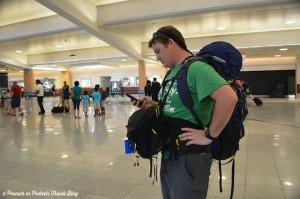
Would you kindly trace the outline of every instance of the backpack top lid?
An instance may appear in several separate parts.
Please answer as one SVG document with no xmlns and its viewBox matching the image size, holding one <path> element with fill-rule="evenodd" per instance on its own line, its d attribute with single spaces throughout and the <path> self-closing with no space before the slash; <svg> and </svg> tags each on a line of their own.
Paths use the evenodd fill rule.
<svg viewBox="0 0 300 199">
<path fill-rule="evenodd" d="M 222 41 L 218 41 L 212 43 L 205 46 L 198 52 L 196 56 L 205 58 L 212 57 L 218 64 L 227 69 L 229 69 L 230 73 L 232 74 L 234 79 L 238 79 L 239 73 L 242 67 L 242 56 L 240 52 L 233 46 L 229 43 Z"/>
</svg>

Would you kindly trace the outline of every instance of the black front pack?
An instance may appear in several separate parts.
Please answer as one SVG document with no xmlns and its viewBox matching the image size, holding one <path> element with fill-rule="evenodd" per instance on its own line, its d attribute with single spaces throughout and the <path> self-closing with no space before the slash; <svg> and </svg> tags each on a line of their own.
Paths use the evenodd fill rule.
<svg viewBox="0 0 300 199">
<path fill-rule="evenodd" d="M 145 109 L 140 109 L 134 112 L 129 118 L 127 128 L 127 135 L 129 142 L 130 147 L 136 150 L 139 155 L 143 158 L 150 159 L 161 151 L 166 141 L 166 139 L 163 133 L 164 129 L 163 129 L 160 111 L 159 105 L 154 107 L 152 107 Z"/>
</svg>

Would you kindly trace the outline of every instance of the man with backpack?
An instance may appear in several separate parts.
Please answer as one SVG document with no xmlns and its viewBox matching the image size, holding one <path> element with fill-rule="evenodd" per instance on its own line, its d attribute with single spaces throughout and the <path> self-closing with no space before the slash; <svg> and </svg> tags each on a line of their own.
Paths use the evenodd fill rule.
<svg viewBox="0 0 300 199">
<path fill-rule="evenodd" d="M 159 98 L 163 99 L 168 92 L 165 102 L 162 108 L 162 112 L 166 125 L 165 132 L 169 138 L 162 152 L 160 175 L 162 194 L 164 199 L 201 198 L 206 198 L 207 194 L 210 171 L 212 160 L 212 154 L 209 146 L 215 138 L 217 138 L 231 117 L 234 108 L 237 102 L 237 98 L 236 94 L 226 81 L 217 73 L 213 67 L 201 61 L 196 61 L 191 64 L 187 73 L 187 80 L 189 91 L 194 102 L 194 109 L 203 124 L 204 129 L 201 129 L 191 111 L 184 105 L 179 96 L 177 85 L 172 81 L 181 68 L 193 54 L 187 49 L 183 35 L 175 28 L 171 26 L 165 26 L 153 33 L 153 38 L 149 41 L 149 47 L 153 49 L 157 59 L 166 67 L 171 68 L 166 76 L 159 94 Z M 143 97 L 133 103 L 137 105 L 142 102 L 142 110 L 151 107 L 158 105 L 147 97 Z"/>
</svg>

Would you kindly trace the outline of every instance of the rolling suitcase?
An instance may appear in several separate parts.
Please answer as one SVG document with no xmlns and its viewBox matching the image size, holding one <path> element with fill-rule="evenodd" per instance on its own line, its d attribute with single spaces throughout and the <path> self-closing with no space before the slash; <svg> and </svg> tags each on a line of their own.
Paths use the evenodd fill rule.
<svg viewBox="0 0 300 199">
<path fill-rule="evenodd" d="M 63 113 L 64 112 L 64 108 L 65 107 L 61 106 L 61 102 L 58 106 L 54 107 L 53 106 L 52 113 Z"/>
<path fill-rule="evenodd" d="M 263 104 L 262 100 L 260 98 L 256 97 L 254 97 L 253 100 L 257 106 L 262 106 Z"/>
</svg>

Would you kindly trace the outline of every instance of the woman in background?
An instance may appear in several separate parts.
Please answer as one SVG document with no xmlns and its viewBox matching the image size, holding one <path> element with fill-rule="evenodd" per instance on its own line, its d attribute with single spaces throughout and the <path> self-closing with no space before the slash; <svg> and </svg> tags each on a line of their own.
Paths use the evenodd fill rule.
<svg viewBox="0 0 300 199">
<path fill-rule="evenodd" d="M 81 118 L 80 115 L 80 110 L 81 94 L 82 89 L 79 85 L 79 83 L 80 82 L 76 81 L 74 83 L 75 86 L 73 88 L 74 96 L 73 100 L 74 99 L 73 103 L 74 102 L 73 106 L 74 104 L 74 117 L 79 119 Z"/>
</svg>

